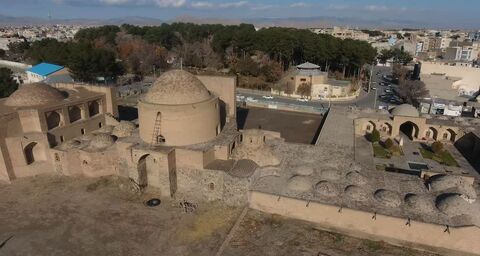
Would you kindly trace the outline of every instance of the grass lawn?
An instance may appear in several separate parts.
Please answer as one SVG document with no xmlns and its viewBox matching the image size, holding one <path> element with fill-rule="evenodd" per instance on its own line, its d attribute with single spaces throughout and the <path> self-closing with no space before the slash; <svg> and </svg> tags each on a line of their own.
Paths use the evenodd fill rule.
<svg viewBox="0 0 480 256">
<path fill-rule="evenodd" d="M 391 157 L 392 153 L 387 150 L 381 145 L 378 143 L 372 143 L 373 150 L 374 154 L 374 157 L 381 158 L 385 158 L 387 159 Z"/>
<path fill-rule="evenodd" d="M 399 156 L 403 155 L 403 152 L 401 148 L 397 145 L 392 146 L 390 149 L 386 149 L 381 143 L 375 142 L 377 143 L 372 143 L 373 150 L 374 154 L 374 157 L 381 158 L 389 159 L 390 158 L 393 156 Z"/>
<path fill-rule="evenodd" d="M 454 158 L 447 150 L 443 150 L 443 151 L 437 154 L 436 154 L 429 150 L 428 149 L 420 148 L 420 152 L 424 158 L 429 159 L 431 159 L 441 164 L 449 166 L 459 166 L 457 162 Z"/>
</svg>

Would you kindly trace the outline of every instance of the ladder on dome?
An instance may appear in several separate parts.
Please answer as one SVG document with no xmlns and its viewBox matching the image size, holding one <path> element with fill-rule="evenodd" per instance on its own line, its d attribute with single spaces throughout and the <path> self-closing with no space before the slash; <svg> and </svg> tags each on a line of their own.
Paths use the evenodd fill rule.
<svg viewBox="0 0 480 256">
<path fill-rule="evenodd" d="M 156 119 L 154 125 L 152 136 L 152 138 L 150 146 L 152 147 L 156 145 L 160 142 L 164 142 L 164 139 L 161 140 L 163 141 L 159 141 L 160 132 L 161 122 L 161 115 L 159 112 L 156 117 Z"/>
</svg>

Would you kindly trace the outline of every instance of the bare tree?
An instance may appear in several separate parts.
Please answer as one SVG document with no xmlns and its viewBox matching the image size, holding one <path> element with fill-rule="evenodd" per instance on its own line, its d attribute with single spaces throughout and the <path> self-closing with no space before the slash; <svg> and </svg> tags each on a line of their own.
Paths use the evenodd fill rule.
<svg viewBox="0 0 480 256">
<path fill-rule="evenodd" d="M 399 86 L 398 95 L 407 103 L 415 105 L 418 105 L 418 99 L 420 99 L 429 95 L 429 91 L 426 87 L 425 83 L 421 81 L 417 80 L 404 80 Z"/>
<path fill-rule="evenodd" d="M 309 96 L 307 97 L 311 96 L 311 83 L 303 83 L 298 86 L 296 93 L 302 96 L 302 97 Z"/>
<path fill-rule="evenodd" d="M 165 48 L 151 44 L 138 37 L 121 32 L 117 34 L 116 40 L 117 46 L 118 56 L 123 62 L 129 72 L 142 76 L 151 73 L 156 69 L 166 68 L 167 66 L 166 60 L 167 56 L 167 51 Z"/>
<path fill-rule="evenodd" d="M 409 70 L 402 65 L 403 64 L 395 63 L 392 68 L 392 72 L 394 79 L 398 80 L 399 85 L 400 84 L 404 82 L 406 80 L 409 73 Z"/>
</svg>

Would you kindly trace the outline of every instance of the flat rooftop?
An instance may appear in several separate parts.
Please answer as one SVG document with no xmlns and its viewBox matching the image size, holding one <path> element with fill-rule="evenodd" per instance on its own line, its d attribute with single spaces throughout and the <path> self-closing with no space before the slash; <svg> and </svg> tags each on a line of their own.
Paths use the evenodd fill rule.
<svg viewBox="0 0 480 256">
<path fill-rule="evenodd" d="M 452 84 L 457 80 L 449 79 L 450 80 L 445 79 L 445 76 L 437 75 L 422 75 L 421 80 L 425 83 L 426 87 L 430 92 L 430 97 L 434 98 L 438 98 L 453 101 L 464 102 L 470 99 L 467 97 L 463 97 L 458 95 L 458 90 L 453 88 L 452 89 Z"/>
</svg>

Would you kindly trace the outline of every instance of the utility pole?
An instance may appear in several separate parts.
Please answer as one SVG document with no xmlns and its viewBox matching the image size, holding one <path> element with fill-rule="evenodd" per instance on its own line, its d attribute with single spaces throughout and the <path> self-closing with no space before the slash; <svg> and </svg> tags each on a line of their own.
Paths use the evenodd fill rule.
<svg viewBox="0 0 480 256">
<path fill-rule="evenodd" d="M 377 109 L 376 104 L 377 106 L 377 93 L 378 91 L 376 87 L 375 89 L 375 93 L 374 106 L 375 111 Z"/>
</svg>

